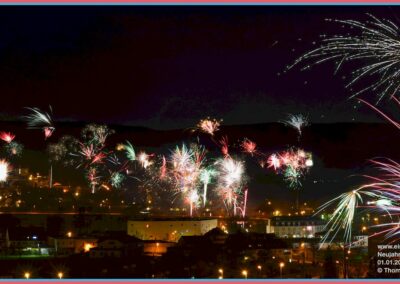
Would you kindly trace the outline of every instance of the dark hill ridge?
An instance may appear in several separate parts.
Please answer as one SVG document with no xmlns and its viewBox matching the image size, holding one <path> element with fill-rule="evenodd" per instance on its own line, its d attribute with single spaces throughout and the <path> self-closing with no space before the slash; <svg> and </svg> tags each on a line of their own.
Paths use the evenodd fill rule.
<svg viewBox="0 0 400 284">
<path fill-rule="evenodd" d="M 230 144 L 238 144 L 245 137 L 255 141 L 261 151 L 268 153 L 281 150 L 291 145 L 300 146 L 312 152 L 321 159 L 326 167 L 341 168 L 352 168 L 360 166 L 368 159 L 376 157 L 389 157 L 396 160 L 400 160 L 400 131 L 390 124 L 378 123 L 346 123 L 324 124 L 313 124 L 303 129 L 302 138 L 298 140 L 296 131 L 279 123 L 267 123 L 265 124 L 223 126 L 220 131 L 216 133 L 214 140 L 218 140 L 223 136 L 228 136 Z M 184 141 L 200 138 L 200 142 L 210 147 L 216 147 L 206 134 L 193 133 L 193 129 L 175 130 L 158 130 L 142 127 L 111 125 L 115 132 L 109 139 L 109 144 L 114 144 L 128 140 L 132 142 L 135 147 L 154 148 L 162 148 L 171 147 Z M 68 134 L 78 136 L 85 123 L 58 123 L 55 133 L 48 141 L 44 140 L 43 133 L 39 130 L 28 130 L 23 122 L 0 122 L 0 130 L 13 132 L 17 135 L 16 139 L 24 144 L 26 149 L 35 150 L 44 150 L 47 143 L 54 143 L 62 136 Z"/>
</svg>

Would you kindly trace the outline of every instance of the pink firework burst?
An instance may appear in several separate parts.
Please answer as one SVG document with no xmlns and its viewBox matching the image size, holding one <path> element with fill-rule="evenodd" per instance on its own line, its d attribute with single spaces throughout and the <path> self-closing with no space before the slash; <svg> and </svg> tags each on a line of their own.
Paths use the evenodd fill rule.
<svg viewBox="0 0 400 284">
<path fill-rule="evenodd" d="M 44 127 L 43 130 L 45 137 L 45 139 L 48 139 L 53 133 L 55 129 L 54 127 Z"/>
<path fill-rule="evenodd" d="M 0 139 L 6 142 L 6 143 L 10 143 L 14 140 L 15 136 L 15 135 L 9 132 L 0 132 Z"/>
<path fill-rule="evenodd" d="M 256 152 L 256 143 L 246 138 L 241 144 L 241 146 L 244 152 L 245 152 L 252 155 L 253 156 Z"/>
<path fill-rule="evenodd" d="M 80 144 L 81 148 L 81 149 L 79 153 L 83 156 L 84 156 L 86 160 L 92 160 L 92 159 L 95 155 L 94 147 L 93 144 L 91 144 L 88 146 L 87 146 L 82 143 Z"/>
</svg>

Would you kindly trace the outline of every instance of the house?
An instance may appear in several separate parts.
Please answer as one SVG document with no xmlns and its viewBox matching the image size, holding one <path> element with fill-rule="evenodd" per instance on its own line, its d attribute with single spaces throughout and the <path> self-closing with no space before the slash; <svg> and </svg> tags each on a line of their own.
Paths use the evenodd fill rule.
<svg viewBox="0 0 400 284">
<path fill-rule="evenodd" d="M 104 235 L 106 236 L 99 237 L 97 244 L 95 248 L 90 249 L 89 254 L 89 258 L 97 258 L 108 257 L 117 258 L 133 256 L 142 254 L 144 250 L 144 242 L 134 237 L 129 236 L 124 232 L 114 232 Z"/>
<path fill-rule="evenodd" d="M 47 245 L 45 241 L 45 236 L 44 231 L 36 228 L 22 228 L 14 229 L 16 228 L 9 230 L 7 229 L 3 235 L 5 239 L 2 239 L 2 249 L 3 253 L 10 255 L 43 255 L 43 256 L 51 254 L 52 250 Z"/>
<path fill-rule="evenodd" d="M 319 218 L 311 216 L 279 216 L 269 219 L 266 228 L 266 233 L 272 233 L 281 238 L 314 238 L 316 234 L 322 232 L 325 226 L 325 222 Z"/>
<path fill-rule="evenodd" d="M 78 236 L 74 237 L 62 236 L 51 236 L 47 238 L 47 243 L 49 246 L 54 248 L 55 254 L 60 255 L 69 255 L 87 252 L 96 247 L 97 247 L 97 243 L 98 239 L 93 237 Z"/>
</svg>

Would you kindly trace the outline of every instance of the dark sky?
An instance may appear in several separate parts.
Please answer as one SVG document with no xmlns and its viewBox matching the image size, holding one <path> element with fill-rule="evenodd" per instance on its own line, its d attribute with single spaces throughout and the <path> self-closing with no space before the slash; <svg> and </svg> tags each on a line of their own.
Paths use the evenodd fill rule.
<svg viewBox="0 0 400 284">
<path fill-rule="evenodd" d="M 366 13 L 387 17 L 398 23 L 399 7 L 287 7 L 216 7 L 176 7 L 172 6 L 138 7 L 132 6 L 53 7 L 0 7 L 0 92 L 3 117 L 8 119 L 22 114 L 24 106 L 36 106 L 45 109 L 50 103 L 53 107 L 55 118 L 61 120 L 78 120 L 139 125 L 163 129 L 193 126 L 200 118 L 208 116 L 224 119 L 225 124 L 258 123 L 282 120 L 290 112 L 307 112 L 313 122 L 364 121 L 381 121 L 376 114 L 366 108 L 354 109 L 355 101 L 346 99 L 351 94 L 344 87 L 344 78 L 349 72 L 342 72 L 333 77 L 333 64 L 325 64 L 307 72 L 300 72 L 298 68 L 284 74 L 285 67 L 305 51 L 313 47 L 312 43 L 323 33 L 331 34 L 344 31 L 338 25 L 324 22 L 324 18 L 357 19 L 367 19 Z"/>
</svg>

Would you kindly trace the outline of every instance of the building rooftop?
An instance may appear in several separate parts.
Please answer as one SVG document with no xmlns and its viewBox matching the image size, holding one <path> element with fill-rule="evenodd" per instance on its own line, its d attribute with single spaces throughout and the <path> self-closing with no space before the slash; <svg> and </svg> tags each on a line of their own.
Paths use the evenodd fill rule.
<svg viewBox="0 0 400 284">
<path fill-rule="evenodd" d="M 296 226 L 315 225 L 324 225 L 325 221 L 317 217 L 313 216 L 277 216 L 271 218 L 271 225 L 276 226 Z"/>
<path fill-rule="evenodd" d="M 213 220 L 217 220 L 217 218 L 207 217 L 149 217 L 145 218 L 130 218 L 129 221 L 202 221 Z"/>
</svg>

